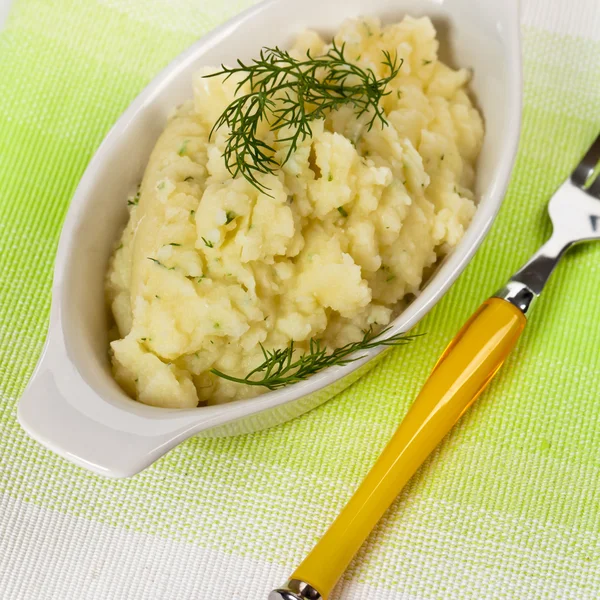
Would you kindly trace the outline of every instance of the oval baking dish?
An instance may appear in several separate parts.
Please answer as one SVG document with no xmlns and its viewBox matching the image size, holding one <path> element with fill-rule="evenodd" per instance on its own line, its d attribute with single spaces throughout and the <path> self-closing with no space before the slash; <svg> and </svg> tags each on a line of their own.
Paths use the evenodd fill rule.
<svg viewBox="0 0 600 600">
<path fill-rule="evenodd" d="M 128 215 L 123 200 L 141 178 L 152 149 L 172 109 L 191 97 L 192 74 L 200 68 L 255 56 L 263 45 L 287 47 L 295 34 L 308 26 L 326 34 L 334 31 L 344 19 L 364 15 L 378 15 L 386 22 L 400 19 L 406 14 L 431 17 L 442 41 L 440 57 L 451 66 L 472 67 L 474 76 L 471 87 L 486 122 L 485 140 L 478 163 L 476 186 L 478 209 L 460 244 L 437 268 L 417 298 L 393 322 L 389 335 L 409 330 L 436 304 L 472 257 L 494 219 L 505 192 L 518 143 L 521 108 L 519 26 L 516 2 L 453 0 L 376 0 L 320 1 L 269 0 L 251 8 L 204 37 L 162 71 L 121 116 L 95 154 L 79 184 L 64 223 L 56 259 L 51 315 L 47 340 L 36 369 L 18 407 L 19 422 L 32 437 L 72 462 L 105 476 L 126 477 L 139 472 L 178 443 L 195 434 L 215 436 L 246 433 L 278 424 L 311 410 L 348 386 L 373 365 L 382 348 L 367 351 L 364 358 L 345 366 L 328 369 L 303 382 L 247 400 L 185 410 L 150 407 L 130 399 L 113 379 L 108 358 L 108 325 L 104 291 L 104 279 L 109 255 Z"/>
</svg>

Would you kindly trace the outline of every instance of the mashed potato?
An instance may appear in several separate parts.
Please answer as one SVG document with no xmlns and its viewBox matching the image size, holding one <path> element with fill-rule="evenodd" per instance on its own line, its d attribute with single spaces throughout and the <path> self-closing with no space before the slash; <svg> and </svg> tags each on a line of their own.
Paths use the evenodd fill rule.
<svg viewBox="0 0 600 600">
<path fill-rule="evenodd" d="M 110 344 L 115 378 L 130 395 L 147 404 L 165 407 L 191 407 L 257 395 L 261 389 L 227 381 L 208 372 L 213 367 L 241 378 L 263 360 L 260 347 L 282 348 L 294 340 L 301 350 L 315 336 L 333 348 L 362 338 L 365 328 L 385 326 L 408 294 L 417 294 L 426 271 L 459 242 L 476 209 L 473 199 L 474 166 L 483 136 L 482 119 L 466 94 L 467 70 L 453 70 L 437 60 L 436 32 L 428 18 L 410 19 L 383 28 L 375 19 L 346 21 L 335 38 L 349 59 L 383 77 L 388 74 L 381 62 L 383 49 L 404 60 L 382 103 L 389 126 L 367 129 L 368 114 L 358 119 L 349 105 L 312 124 L 313 137 L 303 141 L 282 168 L 262 179 L 271 192 L 263 194 L 242 177 L 232 178 L 222 156 L 228 133 L 223 127 L 208 141 L 213 124 L 234 97 L 235 81 L 195 76 L 193 101 L 177 110 L 154 148 L 138 194 L 130 199 L 131 217 L 111 260 L 107 280 L 107 297 L 118 328 L 118 338 Z M 314 57 L 327 51 L 327 44 L 313 31 L 301 35 L 290 53 L 301 58 L 309 48 Z M 276 139 L 266 123 L 263 135 Z"/>
</svg>

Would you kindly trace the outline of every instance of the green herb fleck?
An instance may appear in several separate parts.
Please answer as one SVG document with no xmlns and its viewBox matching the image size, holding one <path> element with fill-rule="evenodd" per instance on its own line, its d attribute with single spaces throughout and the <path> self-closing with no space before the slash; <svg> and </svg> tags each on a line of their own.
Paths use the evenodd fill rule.
<svg viewBox="0 0 600 600">
<path fill-rule="evenodd" d="M 338 206 L 340 207 L 337 207 L 338 212 L 344 217 L 348 217 L 348 213 L 347 212 L 343 206 Z"/>
<path fill-rule="evenodd" d="M 189 176 L 184 179 L 185 182 L 193 181 L 195 177 Z"/>
<path fill-rule="evenodd" d="M 123 248 L 123 243 L 121 242 L 119 246 L 115 249 L 118 250 L 119 250 Z"/>
<path fill-rule="evenodd" d="M 334 180 L 332 179 L 334 179 L 332 174 L 330 172 L 328 176 L 328 181 L 330 182 Z"/>
<path fill-rule="evenodd" d="M 423 59 L 422 63 L 424 67 L 425 66 L 428 65 L 432 63 L 432 60 L 427 60 Z"/>
<path fill-rule="evenodd" d="M 178 153 L 181 157 L 182 156 L 186 153 L 187 146 L 190 140 L 185 140 L 182 144 L 178 151 Z"/>
<path fill-rule="evenodd" d="M 172 242 L 166 245 L 177 247 L 181 247 L 181 244 L 179 243 Z"/>
<path fill-rule="evenodd" d="M 165 181 L 161 181 L 157 186 L 157 189 L 160 190 L 164 189 L 165 185 Z"/>
<path fill-rule="evenodd" d="M 386 278 L 386 283 L 388 283 L 396 279 L 396 275 L 391 275 Z"/>
<path fill-rule="evenodd" d="M 194 210 L 190 210 L 191 217 L 192 216 L 194 216 L 196 211 Z"/>
<path fill-rule="evenodd" d="M 213 242 L 206 239 L 207 238 L 202 237 L 201 239 L 202 239 L 206 247 L 207 246 L 209 248 L 213 248 L 214 246 Z"/>
<path fill-rule="evenodd" d="M 151 257 L 147 257 L 148 259 L 149 260 L 162 267 L 168 270 L 173 270 L 176 268 L 174 267 L 168 267 L 160 261 L 156 259 Z"/>
<path fill-rule="evenodd" d="M 215 322 L 214 324 L 214 328 L 217 329 L 219 329 L 221 326 L 219 322 Z"/>
<path fill-rule="evenodd" d="M 196 283 L 201 283 L 201 281 L 207 276 L 203 275 L 199 276 L 193 276 L 189 275 L 185 277 L 191 281 L 196 281 Z"/>
<path fill-rule="evenodd" d="M 237 216 L 237 215 L 235 212 L 231 211 L 226 211 L 226 221 L 225 223 L 226 225 L 233 221 Z"/>
</svg>

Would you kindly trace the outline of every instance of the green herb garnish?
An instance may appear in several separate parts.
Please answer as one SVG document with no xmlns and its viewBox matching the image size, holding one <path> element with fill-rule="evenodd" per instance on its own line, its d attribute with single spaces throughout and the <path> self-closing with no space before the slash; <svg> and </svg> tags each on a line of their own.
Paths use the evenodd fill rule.
<svg viewBox="0 0 600 600">
<path fill-rule="evenodd" d="M 233 221 L 237 216 L 237 215 L 235 212 L 231 211 L 226 211 L 226 225 Z"/>
<path fill-rule="evenodd" d="M 430 64 L 434 61 L 430 60 L 423 59 L 422 63 L 424 67 L 425 66 Z"/>
<path fill-rule="evenodd" d="M 347 212 L 343 206 L 339 206 L 338 208 L 337 206 L 337 211 L 344 217 L 348 217 L 348 213 Z"/>
<path fill-rule="evenodd" d="M 408 336 L 402 333 L 381 339 L 375 339 L 385 334 L 389 328 L 377 334 L 371 328 L 364 332 L 362 340 L 347 344 L 330 352 L 320 341 L 314 338 L 310 340 L 308 351 L 294 358 L 295 348 L 293 340 L 285 349 L 266 350 L 261 344 L 264 360 L 260 365 L 251 371 L 243 378 L 234 377 L 214 368 L 209 371 L 222 378 L 238 383 L 254 386 L 261 386 L 274 390 L 304 380 L 323 369 L 333 366 L 342 366 L 361 359 L 365 355 L 355 356 L 350 355 L 379 346 L 395 346 L 404 344 L 409 342 L 417 336 Z"/>
<path fill-rule="evenodd" d="M 257 179 L 260 174 L 272 174 L 291 157 L 300 142 L 312 135 L 310 122 L 322 118 L 329 112 L 345 104 L 352 104 L 358 117 L 366 113 L 372 115 L 365 127 L 369 130 L 377 120 L 383 126 L 388 124 L 379 102 L 387 94 L 386 85 L 397 76 L 403 59 L 393 58 L 389 52 L 383 50 L 383 64 L 389 69 L 389 75 L 379 79 L 371 69 L 364 69 L 349 61 L 344 54 L 345 45 L 338 47 L 334 41 L 332 46 L 324 56 L 314 57 L 308 51 L 304 60 L 293 58 L 289 53 L 278 48 L 263 48 L 258 58 L 247 64 L 238 59 L 236 68 L 221 66 L 221 70 L 205 77 L 225 76 L 225 80 L 234 75 L 241 75 L 236 93 L 249 84 L 250 92 L 236 98 L 224 111 L 215 123 L 209 137 L 223 125 L 230 131 L 223 155 L 227 167 L 233 177 L 241 175 L 260 191 L 267 192 L 268 188 Z M 257 137 L 259 124 L 266 119 L 272 132 L 286 128 L 285 136 L 278 141 L 290 144 L 280 165 L 274 157 L 275 148 Z"/>
<path fill-rule="evenodd" d="M 214 246 L 213 242 L 206 239 L 207 238 L 202 237 L 201 239 L 202 239 L 205 245 L 209 248 L 213 248 Z"/>
</svg>

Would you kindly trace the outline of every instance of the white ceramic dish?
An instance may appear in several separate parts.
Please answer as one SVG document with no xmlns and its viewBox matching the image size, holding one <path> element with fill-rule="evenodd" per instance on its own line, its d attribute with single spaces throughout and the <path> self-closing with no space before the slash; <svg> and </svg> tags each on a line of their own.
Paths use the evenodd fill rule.
<svg viewBox="0 0 600 600">
<path fill-rule="evenodd" d="M 255 56 L 262 45 L 288 46 L 299 31 L 308 26 L 326 34 L 334 32 L 346 17 L 375 14 L 387 21 L 400 20 L 405 14 L 431 16 L 442 41 L 441 58 L 451 64 L 474 68 L 472 88 L 486 121 L 486 135 L 478 166 L 477 189 L 479 204 L 475 217 L 459 246 L 439 267 L 417 299 L 393 322 L 392 334 L 410 329 L 432 308 L 468 263 L 488 230 L 502 202 L 517 147 L 520 126 L 521 96 L 519 27 L 517 1 L 423 0 L 268 0 L 244 12 L 197 42 L 160 73 L 122 115 L 93 157 L 77 189 L 64 224 L 56 259 L 51 316 L 46 344 L 36 370 L 18 406 L 18 419 L 26 431 L 45 446 L 79 465 L 106 476 L 125 477 L 137 473 L 180 442 L 193 435 L 234 435 L 273 426 L 310 410 L 344 389 L 375 363 L 376 350 L 369 352 L 366 358 L 343 367 L 332 368 L 294 386 L 230 404 L 184 410 L 171 410 L 146 406 L 127 397 L 112 378 L 107 353 L 107 320 L 103 286 L 108 257 L 127 217 L 124 199 L 142 176 L 148 158 L 172 108 L 191 96 L 191 77 L 198 68 Z"/>
</svg>

